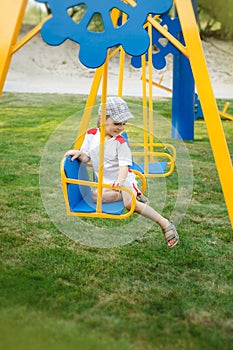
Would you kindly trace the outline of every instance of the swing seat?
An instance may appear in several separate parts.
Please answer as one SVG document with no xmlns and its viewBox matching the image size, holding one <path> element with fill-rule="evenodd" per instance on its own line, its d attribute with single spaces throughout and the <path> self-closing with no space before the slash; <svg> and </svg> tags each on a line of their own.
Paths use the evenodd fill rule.
<svg viewBox="0 0 233 350">
<path fill-rule="evenodd" d="M 76 159 L 73 161 L 71 161 L 71 156 L 69 156 L 64 159 L 63 165 L 64 169 L 64 174 L 62 170 L 62 181 L 65 197 L 67 199 L 68 211 L 70 213 L 96 213 L 96 203 L 92 201 L 91 187 L 85 184 L 85 185 L 77 183 L 77 181 L 85 181 L 90 182 L 86 164 L 81 162 Z M 119 202 L 105 203 L 102 204 L 102 212 L 108 214 L 118 215 L 122 214 L 124 209 L 124 205 L 123 201 L 117 201 Z"/>
<path fill-rule="evenodd" d="M 133 156 L 132 159 L 132 166 L 130 166 L 130 170 L 135 170 L 146 176 L 152 176 L 154 175 L 159 177 L 160 176 L 166 176 L 170 175 L 173 171 L 174 167 L 174 160 L 175 156 L 172 157 L 170 154 L 166 153 L 153 152 L 154 155 L 161 158 L 161 157 L 168 158 L 169 162 L 163 161 L 159 161 L 148 163 L 148 173 L 145 173 L 145 165 L 142 161 L 142 163 L 137 163 L 135 162 Z M 175 150 L 173 146 L 168 144 L 154 144 L 154 146 L 161 147 L 170 147 L 172 150 L 175 155 Z M 130 147 L 134 146 L 135 145 L 130 145 L 127 133 L 125 131 L 121 133 L 121 134 L 125 139 Z M 144 152 L 132 152 L 132 155 L 137 155 L 144 156 Z M 143 144 L 140 145 L 143 147 Z M 169 170 L 166 169 L 168 168 Z"/>
</svg>

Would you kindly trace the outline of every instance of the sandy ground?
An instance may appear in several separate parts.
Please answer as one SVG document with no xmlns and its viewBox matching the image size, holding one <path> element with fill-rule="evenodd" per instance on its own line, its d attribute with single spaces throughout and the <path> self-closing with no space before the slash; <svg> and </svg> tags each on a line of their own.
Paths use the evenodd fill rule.
<svg viewBox="0 0 233 350">
<path fill-rule="evenodd" d="M 17 52 L 14 54 L 4 87 L 4 91 L 13 92 L 65 93 L 88 94 L 91 86 L 94 70 L 85 67 L 78 61 L 78 45 L 68 40 L 60 46 L 56 47 L 49 46 L 43 42 L 39 34 Z M 203 42 L 203 47 L 210 76 L 214 92 L 216 98 L 233 98 L 233 42 L 225 42 L 216 40 L 212 40 L 208 42 Z M 141 96 L 141 74 L 140 69 L 134 69 L 130 64 L 130 58 L 126 57 L 124 74 L 123 95 L 132 96 Z M 109 65 L 109 74 L 108 95 L 117 94 L 119 63 L 119 58 L 114 56 Z M 172 89 L 172 73 L 173 67 L 171 55 L 167 57 L 167 67 L 162 71 L 153 70 L 153 81 L 158 82 L 161 76 L 163 76 L 162 84 Z M 170 97 L 171 94 L 155 87 L 153 91 L 154 96 L 161 96 Z M 29 30 L 24 27 L 20 36 Z"/>
</svg>

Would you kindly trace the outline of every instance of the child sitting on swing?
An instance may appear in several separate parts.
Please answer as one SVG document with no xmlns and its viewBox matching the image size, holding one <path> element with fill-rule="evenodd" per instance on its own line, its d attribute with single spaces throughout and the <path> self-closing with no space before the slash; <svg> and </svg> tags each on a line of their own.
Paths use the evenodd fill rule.
<svg viewBox="0 0 233 350">
<path fill-rule="evenodd" d="M 137 186 L 136 176 L 129 168 L 132 164 L 132 155 L 128 144 L 124 137 L 120 135 L 124 130 L 127 120 L 133 117 L 125 101 L 118 97 L 108 97 L 106 105 L 105 145 L 104 156 L 104 171 L 103 182 L 112 185 L 112 189 L 108 189 L 104 188 L 102 194 L 102 203 L 108 203 L 123 200 L 125 208 L 130 210 L 131 206 L 131 197 L 127 192 L 115 190 L 116 186 L 124 186 L 130 189 L 136 195 L 136 202 L 135 211 L 147 218 L 159 224 L 163 232 L 168 247 L 173 248 L 179 242 L 179 236 L 173 223 L 159 214 L 159 213 L 149 206 L 147 198 L 141 194 Z M 98 178 L 99 154 L 100 137 L 99 118 L 98 121 L 98 128 L 94 128 L 87 131 L 84 141 L 80 150 L 70 150 L 65 153 L 65 156 L 72 156 L 71 160 L 78 159 L 82 162 L 87 162 L 91 160 L 94 172 L 96 178 Z M 97 200 L 97 188 L 92 193 L 93 202 Z M 99 117 L 101 114 L 101 105 L 99 108 Z"/>
</svg>

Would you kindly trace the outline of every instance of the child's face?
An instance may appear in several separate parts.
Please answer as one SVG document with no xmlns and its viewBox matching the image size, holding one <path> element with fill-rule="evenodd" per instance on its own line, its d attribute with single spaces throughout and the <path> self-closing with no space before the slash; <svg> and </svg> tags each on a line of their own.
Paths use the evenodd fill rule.
<svg viewBox="0 0 233 350">
<path fill-rule="evenodd" d="M 110 117 L 109 116 L 106 120 L 106 135 L 113 137 L 115 137 L 121 133 L 125 128 L 126 122 L 122 122 L 120 123 L 116 122 Z"/>
</svg>

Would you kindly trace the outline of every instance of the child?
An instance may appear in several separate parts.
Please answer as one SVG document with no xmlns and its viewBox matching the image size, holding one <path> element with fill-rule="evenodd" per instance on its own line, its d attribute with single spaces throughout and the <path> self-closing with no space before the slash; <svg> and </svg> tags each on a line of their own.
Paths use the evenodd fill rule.
<svg viewBox="0 0 233 350">
<path fill-rule="evenodd" d="M 136 204 L 135 211 L 140 214 L 159 224 L 165 237 L 168 247 L 172 248 L 179 242 L 179 236 L 173 223 L 162 216 L 151 207 L 149 205 L 146 198 L 140 192 L 137 187 L 137 182 L 135 179 L 135 175 L 129 168 L 132 164 L 132 158 L 131 151 L 125 139 L 120 135 L 124 130 L 127 120 L 133 117 L 125 101 L 118 97 L 108 97 L 106 105 L 105 145 L 104 158 L 104 170 L 103 183 L 111 184 L 113 189 L 103 189 L 102 196 L 103 203 L 105 203 L 123 200 L 125 207 L 130 211 L 131 203 L 131 197 L 127 192 L 114 190 L 117 186 L 124 186 L 130 189 L 136 195 Z M 73 160 L 77 158 L 81 161 L 86 163 L 91 160 L 94 172 L 96 178 L 98 178 L 99 155 L 100 135 L 100 128 L 94 128 L 87 131 L 84 141 L 80 150 L 70 150 L 65 153 L 65 157 L 71 155 Z M 97 190 L 95 189 L 92 193 L 93 200 L 97 201 Z M 101 114 L 101 105 L 99 111 L 99 117 Z"/>
</svg>

